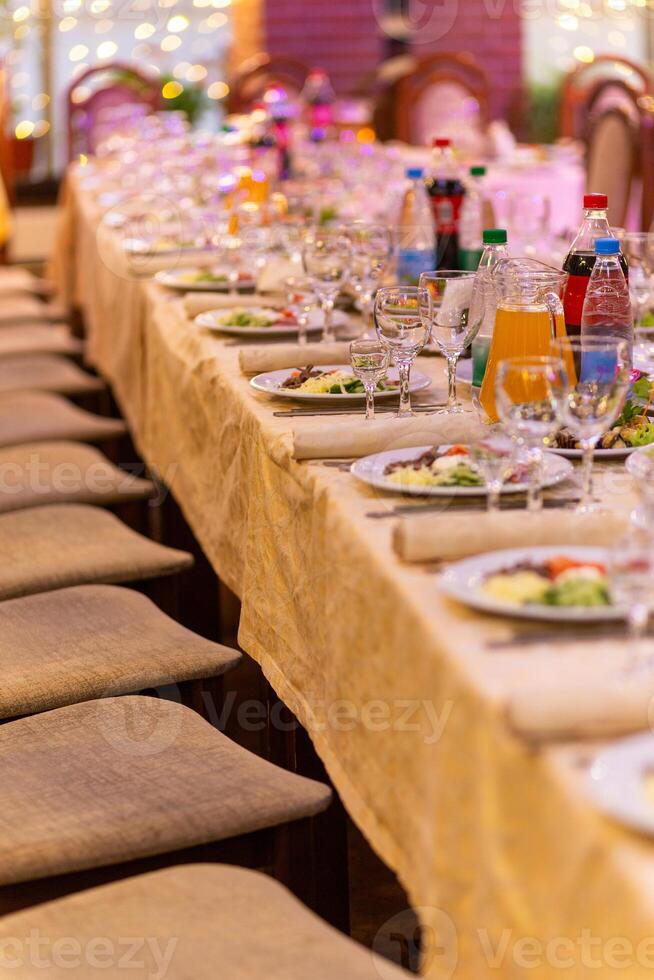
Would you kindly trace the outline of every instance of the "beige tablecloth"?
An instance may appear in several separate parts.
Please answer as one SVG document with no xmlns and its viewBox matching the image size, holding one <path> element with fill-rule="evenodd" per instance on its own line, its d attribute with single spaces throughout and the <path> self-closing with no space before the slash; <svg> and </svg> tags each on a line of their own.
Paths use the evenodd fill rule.
<svg viewBox="0 0 654 980">
<path fill-rule="evenodd" d="M 592 976 L 613 976 L 614 941 L 622 937 L 631 951 L 629 979 L 650 976 L 636 945 L 654 930 L 654 847 L 599 815 L 586 798 L 588 743 L 535 745 L 514 733 L 511 708 L 525 689 L 531 698 L 539 683 L 579 684 L 600 665 L 610 685 L 620 672 L 624 653 L 617 644 L 493 646 L 513 634 L 520 624 L 477 615 L 439 595 L 433 569 L 402 564 L 391 549 L 394 520 L 370 518 L 398 501 L 364 486 L 338 467 L 292 459 L 291 424 L 272 410 L 289 406 L 254 392 L 238 367 L 238 347 L 192 328 L 180 298 L 129 276 L 121 264 L 117 236 L 97 231 L 98 216 L 90 196 L 77 192 L 66 203 L 76 211 L 73 293 L 88 319 L 91 361 L 110 379 L 144 458 L 167 479 L 217 573 L 242 598 L 241 642 L 309 732 L 351 816 L 380 855 L 398 873 L 432 938 L 424 972 L 438 978 L 588 977 L 592 956 L 601 963 Z M 619 466 L 601 474 L 601 492 L 617 508 L 630 507 L 629 482 Z M 442 361 L 421 358 L 420 365 L 443 391 Z M 315 420 L 294 419 L 292 428 L 313 424 Z"/>
</svg>

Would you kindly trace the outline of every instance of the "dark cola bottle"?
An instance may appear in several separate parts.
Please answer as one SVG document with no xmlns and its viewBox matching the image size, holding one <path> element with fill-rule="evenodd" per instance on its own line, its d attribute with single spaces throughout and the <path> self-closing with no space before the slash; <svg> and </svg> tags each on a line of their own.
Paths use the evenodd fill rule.
<svg viewBox="0 0 654 980">
<path fill-rule="evenodd" d="M 458 227 L 460 212 L 466 190 L 458 172 L 450 139 L 438 138 L 433 141 L 432 175 L 426 183 L 431 200 L 436 230 L 436 269 L 459 269 L 459 256 Z"/>
</svg>

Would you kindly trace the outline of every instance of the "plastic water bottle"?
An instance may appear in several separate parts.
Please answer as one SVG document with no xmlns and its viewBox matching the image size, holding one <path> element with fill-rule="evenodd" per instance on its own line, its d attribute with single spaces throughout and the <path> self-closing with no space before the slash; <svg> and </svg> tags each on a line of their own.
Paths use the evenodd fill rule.
<svg viewBox="0 0 654 980">
<path fill-rule="evenodd" d="M 487 229 L 483 231 L 483 252 L 481 257 L 473 290 L 471 305 L 471 316 L 477 316 L 478 304 L 483 304 L 482 324 L 479 331 L 472 343 L 473 373 L 472 386 L 480 388 L 483 382 L 495 322 L 496 304 L 495 297 L 490 292 L 487 282 L 489 273 L 500 260 L 509 257 L 506 229 Z"/>
<path fill-rule="evenodd" d="M 595 261 L 589 281 L 584 302 L 581 321 L 581 339 L 594 338 L 619 337 L 627 342 L 631 356 L 633 348 L 634 323 L 628 283 L 622 268 L 619 240 L 613 238 L 598 238 L 595 242 Z M 601 357 L 606 355 L 596 354 L 593 357 Z"/>
<path fill-rule="evenodd" d="M 486 168 L 482 166 L 472 166 L 469 172 L 470 178 L 468 182 L 460 213 L 458 242 L 459 250 L 459 268 L 463 270 L 477 271 L 483 252 L 482 235 L 487 223 L 484 219 L 484 197 L 482 183 L 486 173 Z"/>
<path fill-rule="evenodd" d="M 411 168 L 405 173 L 409 182 L 403 197 L 400 212 L 398 243 L 398 280 L 405 285 L 417 285 L 421 273 L 435 270 L 435 227 L 432 209 L 424 183 L 424 171 L 419 168 Z"/>
</svg>

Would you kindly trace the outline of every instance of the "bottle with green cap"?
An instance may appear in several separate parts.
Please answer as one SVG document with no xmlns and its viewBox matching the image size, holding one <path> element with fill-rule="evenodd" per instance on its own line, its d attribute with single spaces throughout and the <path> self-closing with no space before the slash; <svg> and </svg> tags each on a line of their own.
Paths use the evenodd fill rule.
<svg viewBox="0 0 654 980">
<path fill-rule="evenodd" d="M 480 329 L 472 345 L 473 371 L 472 388 L 481 388 L 484 376 L 495 322 L 496 304 L 495 294 L 488 282 L 489 273 L 500 260 L 509 256 L 506 230 L 491 228 L 483 231 L 482 235 L 483 249 L 473 290 L 471 305 L 471 316 L 476 315 L 477 304 L 483 304 L 483 316 Z"/>
<path fill-rule="evenodd" d="M 486 224 L 485 217 L 485 202 L 483 188 L 483 183 L 486 172 L 486 168 L 482 166 L 472 166 L 469 171 L 469 176 L 466 182 L 466 192 L 461 208 L 459 223 L 458 261 L 460 269 L 472 271 L 476 271 L 483 253 L 482 240 L 482 233 Z"/>
</svg>

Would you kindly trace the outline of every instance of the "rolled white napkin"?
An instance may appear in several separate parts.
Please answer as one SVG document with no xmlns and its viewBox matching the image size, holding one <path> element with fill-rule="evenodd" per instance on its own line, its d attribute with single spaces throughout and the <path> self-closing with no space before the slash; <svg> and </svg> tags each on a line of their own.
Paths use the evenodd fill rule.
<svg viewBox="0 0 654 980">
<path fill-rule="evenodd" d="M 467 443 L 477 438 L 482 430 L 475 415 L 464 413 L 451 417 L 432 415 L 419 415 L 408 419 L 386 418 L 377 417 L 374 421 L 366 421 L 364 417 L 331 418 L 317 419 L 293 431 L 293 455 L 297 459 L 360 457 L 389 450 L 416 446 L 455 443 Z"/>
<path fill-rule="evenodd" d="M 320 342 L 301 345 L 294 343 L 279 343 L 253 346 L 241 350 L 239 354 L 239 362 L 242 371 L 247 374 L 314 365 L 349 364 L 350 358 L 348 342 L 338 342 L 324 343 Z"/>
<path fill-rule="evenodd" d="M 608 512 L 581 514 L 571 511 L 556 511 L 548 510 L 535 514 L 524 511 L 516 511 L 482 514 L 448 513 L 445 504 L 442 514 L 417 515 L 401 521 L 394 532 L 394 548 L 401 559 L 411 562 L 449 560 L 492 551 L 526 546 L 566 546 L 585 545 L 603 547 L 612 545 L 628 529 L 628 515 Z"/>
<path fill-rule="evenodd" d="M 245 293 L 235 296 L 229 293 L 207 292 L 200 292 L 186 293 L 184 297 L 184 306 L 188 317 L 192 318 L 203 313 L 215 310 L 225 310 L 237 307 L 264 308 L 274 304 L 270 297 L 263 297 L 256 294 Z"/>
<path fill-rule="evenodd" d="M 280 257 L 274 257 L 268 259 L 258 275 L 257 282 L 257 290 L 261 292 L 285 292 L 285 282 L 287 278 L 292 277 L 303 276 L 302 262 L 295 262 L 288 258 Z"/>
<path fill-rule="evenodd" d="M 614 656 L 613 671 L 595 669 L 576 670 L 570 677 L 560 676 L 558 670 L 556 678 L 531 684 L 511 693 L 505 707 L 508 722 L 512 729 L 533 741 L 560 739 L 596 738 L 621 735 L 650 728 L 652 720 L 652 699 L 654 695 L 654 685 L 644 677 L 642 672 L 624 673 L 625 661 Z M 624 641 L 615 640 L 614 647 L 624 648 Z M 571 658 L 578 654 L 572 646 L 569 651 Z M 620 652 L 614 648 L 613 654 Z"/>
<path fill-rule="evenodd" d="M 160 271 L 168 271 L 191 267 L 195 268 L 199 267 L 203 268 L 216 265 L 217 255 L 215 251 L 185 253 L 180 251 L 157 254 L 140 254 L 125 252 L 124 254 L 129 271 L 136 275 L 146 277 L 151 276 Z"/>
</svg>

